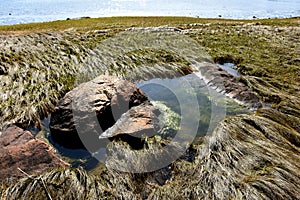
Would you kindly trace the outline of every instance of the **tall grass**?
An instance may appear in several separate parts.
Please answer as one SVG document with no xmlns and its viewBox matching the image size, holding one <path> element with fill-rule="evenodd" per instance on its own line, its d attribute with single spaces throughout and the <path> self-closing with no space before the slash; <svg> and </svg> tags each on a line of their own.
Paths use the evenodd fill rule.
<svg viewBox="0 0 300 200">
<path fill-rule="evenodd" d="M 191 150 L 195 152 L 195 158 L 191 163 L 184 159 L 177 160 L 169 166 L 167 170 L 171 175 L 161 184 L 157 181 L 165 171 L 137 174 L 124 173 L 104 168 L 100 171 L 94 171 L 96 177 L 88 175 L 80 169 L 58 169 L 45 174 L 28 177 L 9 187 L 2 186 L 0 193 L 3 199 L 46 199 L 50 197 L 60 199 L 96 199 L 100 197 L 115 199 L 237 199 L 299 199 L 300 172 L 299 132 L 300 114 L 299 89 L 299 67 L 297 59 L 299 54 L 299 18 L 289 19 L 242 21 L 168 17 L 164 18 L 159 17 L 143 18 L 124 17 L 118 18 L 86 19 L 0 27 L 4 35 L 19 34 L 18 36 L 1 36 L 0 77 L 0 93 L 2 97 L 0 103 L 1 126 L 11 123 L 19 123 L 26 127 L 49 113 L 61 96 L 76 85 L 75 77 L 77 73 L 93 64 L 97 67 L 99 49 L 95 50 L 100 42 L 131 26 L 146 26 L 171 25 L 186 29 L 182 32 L 189 35 L 205 47 L 215 61 L 225 60 L 237 64 L 240 72 L 245 76 L 241 80 L 265 98 L 265 102 L 269 103 L 276 109 L 264 108 L 251 115 L 243 115 L 227 118 L 220 124 L 211 137 L 205 138 L 203 144 L 191 146 Z M 113 68 L 112 72 L 120 72 L 128 63 L 134 69 L 134 56 L 155 58 L 158 62 L 164 59 L 166 53 L 179 63 L 170 62 L 165 66 L 173 66 L 176 70 L 188 64 L 178 56 L 165 51 L 144 51 L 130 52 L 116 60 L 115 64 L 108 66 Z M 126 155 L 131 155 L 134 160 L 140 152 L 135 152 L 125 143 L 116 141 L 116 146 Z M 113 155 L 111 165 L 124 161 L 120 155 Z M 156 145 L 148 147 L 142 150 L 152 153 Z M 136 165 L 143 166 L 147 164 L 135 162 Z M 101 31 L 97 29 L 112 29 L 108 31 Z M 76 28 L 68 31 L 61 31 L 69 28 Z M 142 58 L 137 62 L 146 62 Z"/>
</svg>

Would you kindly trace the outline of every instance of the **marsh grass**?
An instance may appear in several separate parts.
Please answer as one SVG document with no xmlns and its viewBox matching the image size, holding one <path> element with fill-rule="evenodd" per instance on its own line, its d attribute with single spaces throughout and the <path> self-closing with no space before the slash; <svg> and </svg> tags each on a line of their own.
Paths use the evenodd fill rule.
<svg viewBox="0 0 300 200">
<path fill-rule="evenodd" d="M 36 49 L 29 44 L 28 46 L 18 43 L 11 46 L 11 54 L 4 49 L 4 57 L 8 57 L 10 59 L 2 59 L 1 65 L 5 67 L 6 73 L 0 76 L 1 92 L 2 97 L 0 102 L 1 114 L 2 112 L 1 126 L 5 126 L 7 121 L 18 124 L 25 128 L 38 122 L 40 118 L 43 118 L 49 115 L 49 111 L 54 108 L 58 98 L 71 88 L 74 84 L 75 79 L 72 77 L 76 71 L 75 65 L 69 65 L 63 57 L 57 59 L 57 52 L 52 50 L 49 43 L 39 41 L 40 48 Z M 46 52 L 41 50 L 43 48 L 47 49 Z"/>
<path fill-rule="evenodd" d="M 248 115 L 239 115 L 241 116 L 231 117 L 220 123 L 212 136 L 206 140 L 199 149 L 199 153 L 194 166 L 189 169 L 184 169 L 168 183 L 163 186 L 156 189 L 149 195 L 149 199 L 157 199 L 166 198 L 167 194 L 172 194 L 172 198 L 209 199 L 296 199 L 299 192 L 298 186 L 299 168 L 299 158 L 298 140 L 300 135 L 292 129 L 286 128 L 285 126 L 289 127 L 289 122 L 283 126 L 271 120 L 265 118 Z M 283 115 L 274 110 L 267 109 L 260 112 L 267 115 L 281 118 Z"/>
<path fill-rule="evenodd" d="M 63 199 L 96 199 L 100 197 L 111 199 L 177 199 L 181 198 L 192 199 L 295 199 L 299 198 L 300 175 L 299 126 L 300 103 L 298 99 L 299 93 L 299 18 L 287 19 L 253 20 L 225 20 L 172 17 L 123 17 L 117 18 L 84 19 L 0 27 L 1 32 L 0 79 L 0 122 L 1 128 L 11 123 L 18 123 L 25 127 L 37 123 L 39 119 L 49 114 L 60 97 L 76 85 L 76 74 L 85 67 L 91 67 L 92 62 L 88 62 L 84 59 L 89 56 L 96 61 L 97 54 L 93 51 L 98 43 L 130 27 L 143 27 L 165 25 L 179 27 L 186 34 L 205 47 L 215 61 L 230 61 L 236 64 L 242 76 L 240 80 L 260 94 L 262 101 L 276 109 L 261 109 L 252 114 L 229 117 L 219 124 L 211 137 L 206 137 L 197 145 L 193 145 L 196 157 L 191 162 L 181 159 L 171 164 L 172 176 L 161 185 L 151 179 L 156 173 L 140 174 L 133 174 L 104 169 L 91 176 L 81 169 L 58 169 L 44 174 L 22 179 L 18 183 L 7 188 L 2 184 L 0 191 L 3 199 L 48 199 L 47 194 L 40 180 L 45 182 L 52 198 Z M 148 51 L 145 55 L 164 61 L 166 52 Z M 133 152 L 128 146 L 120 149 L 136 158 L 139 152 Z M 127 55 L 130 63 L 135 55 L 144 56 L 145 52 L 132 52 Z M 179 59 L 179 63 L 185 66 L 186 62 Z M 127 144 L 115 143 L 118 147 Z M 147 163 L 136 163 L 141 167 Z M 121 57 L 116 63 L 122 63 Z M 153 152 L 152 146 L 148 151 Z M 174 58 L 178 58 L 168 52 Z"/>
<path fill-rule="evenodd" d="M 100 43 L 131 27 L 147 27 L 165 25 L 177 27 L 184 34 L 189 36 L 199 43 L 212 57 L 215 62 L 233 62 L 243 76 L 239 79 L 260 95 L 262 101 L 277 107 L 287 99 L 289 95 L 297 97 L 300 91 L 299 66 L 300 54 L 299 41 L 300 35 L 299 18 L 283 19 L 248 20 L 203 19 L 183 17 L 112 17 L 93 19 L 94 18 L 7 26 L 0 26 L 1 37 L 0 70 L 0 100 L 1 128 L 14 122 L 25 128 L 31 125 L 39 126 L 39 119 L 49 115 L 59 98 L 79 83 L 90 79 L 100 74 L 116 75 L 133 81 L 143 79 L 147 76 L 152 77 L 166 76 L 168 74 L 176 73 L 180 75 L 191 73 L 190 63 L 183 58 L 165 49 L 149 49 L 125 52 L 122 56 L 117 52 L 106 52 L 114 49 L 103 49 Z M 103 57 L 107 55 L 112 55 L 113 62 L 109 64 L 103 62 Z M 84 74 L 87 76 L 80 79 L 77 74 Z"/>
<path fill-rule="evenodd" d="M 156 139 L 150 137 L 144 150 L 133 150 L 127 143 L 115 140 L 109 150 L 113 152 L 109 155 L 108 163 L 109 168 L 96 169 L 87 174 L 83 169 L 59 169 L 40 175 L 36 175 L 31 178 L 26 178 L 4 190 L 2 194 L 2 199 L 47 199 L 45 188 L 38 182 L 43 179 L 50 194 L 53 199 L 93 199 L 97 198 L 120 199 L 176 199 L 180 198 L 187 199 L 298 199 L 300 179 L 299 169 L 300 157 L 299 146 L 300 136 L 293 122 L 295 120 L 299 122 L 300 118 L 289 116 L 285 122 L 281 121 L 287 116 L 271 108 L 261 109 L 259 113 L 250 115 L 241 115 L 228 118 L 219 124 L 211 137 L 206 137 L 201 144 L 192 146 L 188 151 L 194 151 L 191 162 L 184 158 L 178 159 L 166 168 L 147 173 L 127 173 L 112 169 L 118 167 L 139 167 L 143 168 L 154 161 L 145 157 L 135 156 L 147 152 L 151 155 L 164 143 L 157 143 Z M 276 118 L 276 122 L 263 116 L 272 116 Z M 136 160 L 128 164 L 128 159 L 124 156 Z"/>
<path fill-rule="evenodd" d="M 262 25 L 275 26 L 299 26 L 299 18 L 283 19 L 240 20 L 218 19 L 190 18 L 192 17 L 159 17 L 117 17 L 97 18 L 93 18 L 70 20 L 61 20 L 50 22 L 39 23 L 23 24 L 16 25 L 0 26 L 0 33 L 6 35 L 17 34 L 32 33 L 37 32 L 60 31 L 68 29 L 89 30 L 105 29 L 110 28 L 116 29 L 117 28 L 140 27 L 148 27 L 168 25 L 173 26 L 184 26 L 188 24 L 197 23 L 229 23 L 257 23 Z"/>
<path fill-rule="evenodd" d="M 190 63 L 181 56 L 167 50 L 161 49 L 157 49 L 144 49 L 131 51 L 119 56 L 115 59 L 113 63 L 108 66 L 108 73 L 114 75 L 121 76 L 134 82 L 136 81 L 147 80 L 160 77 L 161 78 L 176 77 L 185 75 L 189 74 L 193 72 L 192 68 L 190 67 L 191 63 Z M 163 74 L 161 71 L 163 68 Z"/>
<path fill-rule="evenodd" d="M 109 49 L 103 50 L 101 43 L 129 27 L 142 27 L 166 25 L 178 27 L 184 33 L 197 41 L 212 57 L 215 62 L 233 62 L 237 67 L 239 72 L 243 75 L 240 80 L 260 95 L 262 101 L 277 107 L 291 95 L 295 97 L 299 96 L 300 89 L 299 84 L 299 56 L 300 52 L 299 43 L 299 18 L 285 19 L 253 20 L 231 20 L 203 19 L 183 17 L 111 17 L 113 18 L 84 19 L 17 25 L 0 27 L 1 33 L 7 36 L 1 36 L 0 71 L 0 100 L 1 128 L 12 123 L 16 123 L 25 128 L 31 125 L 39 126 L 39 120 L 49 115 L 59 98 L 79 83 L 90 79 L 100 74 L 117 75 L 132 81 L 141 80 L 147 76 L 152 77 L 164 77 L 173 73 L 180 75 L 191 73 L 190 63 L 183 58 L 165 49 L 147 49 L 126 52 L 120 56 L 117 51 L 112 53 L 113 62 L 109 64 L 104 63 L 102 56 L 110 55 Z M 77 74 L 84 74 L 87 76 L 80 79 Z"/>
<path fill-rule="evenodd" d="M 290 95 L 299 95 L 299 70 L 299 57 L 300 53 L 299 40 L 300 29 L 296 26 L 292 26 L 285 20 L 279 20 L 277 24 L 275 20 L 258 20 L 260 21 L 249 23 L 222 23 L 216 24 L 212 23 L 204 28 L 200 26 L 198 27 L 194 26 L 190 28 L 196 29 L 195 33 L 190 33 L 189 35 L 205 47 L 216 62 L 232 62 L 237 65 L 238 71 L 245 75 L 258 77 L 275 86 L 280 92 L 289 94 Z M 300 23 L 298 18 L 290 20 L 292 21 Z"/>
<path fill-rule="evenodd" d="M 130 173 L 117 170 L 121 167 L 129 167 L 128 170 L 130 170 L 133 164 L 135 168 L 147 168 L 149 164 L 155 164 L 151 158 L 154 153 L 160 152 L 155 155 L 155 159 L 162 159 L 158 158 L 169 153 L 162 151 L 158 151 L 165 142 L 157 142 L 155 138 L 149 138 L 145 143 L 145 148 L 140 151 L 131 149 L 128 144 L 121 141 L 113 141 L 108 149 L 109 153 L 107 161 L 108 168 L 105 167 L 100 170 L 94 169 L 88 173 L 84 170 L 80 168 L 72 169 L 64 168 L 52 170 L 41 175 L 34 175 L 21 179 L 18 183 L 11 187 L 3 187 L 3 191 L 1 199 L 49 199 L 50 196 L 53 199 L 119 199 L 123 198 L 128 199 L 137 199 L 146 198 L 153 188 L 163 185 L 172 177 L 171 170 L 178 171 L 172 164 L 168 168 L 160 169 L 154 172 L 142 173 Z M 182 169 L 184 165 L 190 166 L 192 163 L 184 160 L 180 161 Z M 125 156 L 132 155 L 133 162 L 128 162 Z M 138 157 L 142 154 L 146 156 L 142 158 Z M 170 156 L 173 153 L 169 152 Z"/>
<path fill-rule="evenodd" d="M 116 34 L 119 31 L 103 30 L 89 30 L 85 32 L 74 31 L 39 33 L 9 37 L 4 36 L 0 38 L 3 42 L 0 46 L 2 50 L 0 57 L 1 61 L 0 65 L 2 70 L 2 75 L 0 75 L 1 92 L 0 109 L 1 114 L 0 123 L 2 128 L 13 123 L 25 128 L 32 126 L 40 127 L 40 120 L 48 116 L 60 98 L 77 84 L 91 79 L 101 74 L 116 75 L 133 81 L 139 79 L 146 77 L 146 73 L 150 77 L 155 77 L 171 75 L 183 75 L 191 73 L 190 63 L 183 58 L 173 53 L 166 50 L 137 50 L 120 56 L 118 52 L 110 52 L 110 48 L 103 48 L 98 44 Z M 112 65 L 102 60 L 103 56 L 114 59 Z M 151 63 L 152 67 L 145 67 Z"/>
</svg>

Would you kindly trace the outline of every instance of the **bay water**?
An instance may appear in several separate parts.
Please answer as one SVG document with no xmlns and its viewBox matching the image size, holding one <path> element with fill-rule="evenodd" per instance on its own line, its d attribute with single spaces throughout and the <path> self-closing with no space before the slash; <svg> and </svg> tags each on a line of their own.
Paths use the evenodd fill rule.
<svg viewBox="0 0 300 200">
<path fill-rule="evenodd" d="M 79 0 L 0 0 L 0 25 L 7 25 L 25 23 L 41 22 L 59 20 L 64 20 L 68 18 L 93 17 L 120 16 L 185 16 L 207 18 L 220 18 L 243 19 L 262 18 L 274 18 L 293 17 L 300 16 L 300 0 L 253 0 L 249 1 L 241 0 L 87 0 L 83 1 Z"/>
</svg>

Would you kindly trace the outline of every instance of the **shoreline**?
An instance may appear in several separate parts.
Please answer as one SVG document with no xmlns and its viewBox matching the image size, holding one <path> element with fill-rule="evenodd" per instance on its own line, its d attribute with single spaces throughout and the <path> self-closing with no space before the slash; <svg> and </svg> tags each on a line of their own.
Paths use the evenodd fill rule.
<svg viewBox="0 0 300 200">
<path fill-rule="evenodd" d="M 24 35 L 34 33 L 41 33 L 63 31 L 77 31 L 79 32 L 91 30 L 108 30 L 110 29 L 116 31 L 125 30 L 128 28 L 137 27 L 166 26 L 170 26 L 177 27 L 185 29 L 189 26 L 199 25 L 204 24 L 220 25 L 221 26 L 233 24 L 244 24 L 263 25 L 272 27 L 276 26 L 281 27 L 289 26 L 287 27 L 295 27 L 299 26 L 300 22 L 300 17 L 287 18 L 277 19 L 259 19 L 243 20 L 229 19 L 207 18 L 181 17 L 159 17 L 155 16 L 143 17 L 127 17 L 114 17 L 92 18 L 87 18 L 72 20 L 62 20 L 47 22 L 25 24 L 21 24 L 0 26 L 0 36 L 9 36 Z"/>
<path fill-rule="evenodd" d="M 202 19 L 223 20 L 265 20 L 270 19 L 268 20 L 281 19 L 289 19 L 300 18 L 300 15 L 290 16 L 285 16 L 279 17 L 275 16 L 271 17 L 258 17 L 254 15 L 251 17 L 246 18 L 242 17 L 224 17 L 221 15 L 213 17 L 201 17 L 197 16 L 179 15 L 117 15 L 97 16 L 96 17 L 85 15 L 87 16 L 71 17 L 67 17 L 64 19 L 57 19 L 42 21 L 32 21 L 15 23 L 1 24 L 0 22 L 0 27 L 3 26 L 25 25 L 28 24 L 45 23 L 59 21 L 71 20 L 90 19 L 114 18 L 121 18 L 125 17 L 130 18 L 138 18 L 165 17 L 172 17 L 176 18 L 181 17 L 191 18 Z"/>
</svg>

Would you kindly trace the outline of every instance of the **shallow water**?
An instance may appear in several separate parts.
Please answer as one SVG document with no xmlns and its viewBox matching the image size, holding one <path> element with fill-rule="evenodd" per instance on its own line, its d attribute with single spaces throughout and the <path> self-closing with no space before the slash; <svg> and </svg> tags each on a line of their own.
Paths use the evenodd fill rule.
<svg viewBox="0 0 300 200">
<path fill-rule="evenodd" d="M 158 134 L 164 138 L 173 140 L 182 144 L 189 144 L 195 142 L 197 142 L 200 137 L 211 134 L 219 122 L 227 116 L 250 112 L 250 110 L 232 100 L 224 95 L 218 93 L 207 86 L 202 79 L 195 74 L 191 74 L 179 78 L 165 79 L 156 78 L 146 81 L 140 81 L 135 85 L 145 92 L 151 101 L 155 104 L 159 103 L 164 105 L 172 110 L 178 118 L 171 118 L 179 121 L 177 122 L 171 122 L 173 127 L 167 127 L 166 123 L 160 125 L 162 129 Z M 97 166 L 98 160 L 93 157 L 91 153 L 85 150 L 72 150 L 61 147 L 54 142 L 51 138 L 49 127 L 49 118 L 42 121 L 44 134 L 60 153 L 63 156 L 75 167 L 81 166 L 88 170 L 90 170 Z M 175 126 L 179 126 L 177 130 Z M 166 113 L 162 113 L 164 116 Z"/>
<path fill-rule="evenodd" d="M 222 69 L 226 71 L 230 74 L 234 76 L 235 77 L 240 77 L 240 73 L 238 72 L 235 64 L 233 63 L 228 63 L 218 64 L 217 62 L 217 66 L 218 66 Z"/>
<path fill-rule="evenodd" d="M 187 134 L 193 135 L 195 137 L 204 136 L 212 133 L 218 123 L 227 116 L 229 116 L 244 113 L 248 113 L 250 109 L 248 109 L 226 96 L 217 92 L 206 85 L 202 79 L 195 74 L 191 74 L 182 77 L 170 79 L 153 79 L 139 83 L 136 85 L 146 93 L 150 100 L 162 102 L 168 107 L 180 115 L 182 123 L 180 128 L 183 128 Z M 195 129 L 197 133 L 192 133 Z M 196 126 L 198 127 L 191 127 Z"/>
<path fill-rule="evenodd" d="M 261 18 L 287 17 L 300 16 L 300 0 L 253 0 L 249 1 L 227 0 L 171 0 L 120 0 L 110 0 L 106 1 L 102 0 L 85 0 L 87 1 L 71 0 L 0 0 L 0 25 L 50 21 L 57 20 L 64 20 L 68 18 L 75 18 L 87 16 L 92 17 L 115 16 L 184 16 L 201 17 L 216 18 L 220 17 L 225 18 L 250 19 L 254 16 Z"/>
</svg>

